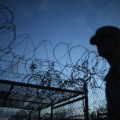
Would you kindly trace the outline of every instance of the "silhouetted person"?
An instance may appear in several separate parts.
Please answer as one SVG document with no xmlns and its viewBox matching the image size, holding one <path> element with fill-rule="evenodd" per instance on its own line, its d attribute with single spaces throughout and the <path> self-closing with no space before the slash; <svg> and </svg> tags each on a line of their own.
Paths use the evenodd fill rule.
<svg viewBox="0 0 120 120">
<path fill-rule="evenodd" d="M 103 57 L 107 60 L 110 65 L 110 69 L 108 73 L 105 78 L 106 82 L 106 92 L 107 104 L 108 116 L 108 120 L 120 120 L 120 29 L 116 27 L 112 26 L 104 26 L 100 28 L 96 31 L 96 32 L 94 36 L 90 39 L 90 43 L 93 45 L 96 45 L 98 50 L 99 55 Z"/>
</svg>

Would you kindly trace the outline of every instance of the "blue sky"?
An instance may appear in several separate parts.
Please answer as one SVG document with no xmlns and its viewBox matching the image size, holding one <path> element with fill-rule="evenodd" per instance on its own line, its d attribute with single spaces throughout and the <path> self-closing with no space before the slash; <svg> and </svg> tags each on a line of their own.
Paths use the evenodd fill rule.
<svg viewBox="0 0 120 120">
<path fill-rule="evenodd" d="M 114 26 L 120 27 L 120 12 L 119 14 L 120 8 L 120 0 L 99 0 L 101 1 L 95 0 L 1 0 L 0 3 L 6 6 L 12 10 L 14 14 L 14 21 L 17 27 L 17 34 L 19 35 L 23 33 L 28 33 L 32 38 L 35 42 L 35 44 L 42 40 L 49 40 L 54 44 L 56 44 L 62 42 L 71 43 L 74 45 L 80 44 L 86 47 L 91 49 L 95 49 L 95 47 L 90 45 L 89 42 L 90 37 L 94 34 L 95 30 L 101 26 L 106 25 L 116 25 Z"/>
</svg>

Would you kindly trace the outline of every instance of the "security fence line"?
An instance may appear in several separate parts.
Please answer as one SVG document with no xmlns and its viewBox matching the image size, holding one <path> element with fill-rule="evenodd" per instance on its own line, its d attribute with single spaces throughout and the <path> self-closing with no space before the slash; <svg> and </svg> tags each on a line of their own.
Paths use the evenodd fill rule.
<svg viewBox="0 0 120 120">
<path fill-rule="evenodd" d="M 41 116 L 40 113 L 41 110 L 49 107 L 51 108 L 50 115 L 50 119 L 53 120 L 54 120 L 53 114 L 53 110 L 60 107 L 73 103 L 79 101 L 84 100 L 85 105 L 83 109 L 84 113 L 84 118 L 85 120 L 89 120 L 88 107 L 88 97 L 86 91 L 79 91 L 63 89 L 50 87 L 43 86 L 30 84 L 24 83 L 16 82 L 5 80 L 0 80 L 0 86 L 3 86 L 1 87 L 0 88 L 0 94 L 1 92 L 0 99 L 0 107 L 5 108 L 3 107 L 14 108 L 12 109 L 16 108 L 21 109 L 31 110 L 31 113 L 30 112 L 28 118 L 30 118 L 30 115 L 32 112 L 32 110 L 38 111 L 38 119 L 42 119 L 39 117 Z M 54 101 L 54 99 L 50 102 L 48 103 L 43 102 L 45 101 L 49 101 L 49 98 L 43 98 L 43 100 L 37 101 L 36 102 L 36 99 L 33 99 L 32 102 L 28 96 L 31 96 L 29 95 L 30 93 L 27 88 L 24 94 L 20 92 L 23 92 L 24 91 L 21 91 L 24 87 L 32 89 L 41 90 L 41 89 L 44 90 L 53 91 L 55 92 L 53 96 L 56 94 L 57 96 L 59 92 L 62 94 L 61 97 L 61 99 Z M 87 87 L 85 82 L 84 86 L 84 90 L 87 90 Z M 13 119 L 20 115 L 18 114 L 16 114 L 16 115 L 11 118 Z M 68 97 L 67 98 L 67 94 L 66 94 L 63 96 L 64 93 L 69 93 Z M 9 87 L 10 88 L 6 91 L 5 87 Z M 21 95 L 19 97 L 18 99 L 16 95 L 17 94 Z M 19 86 L 19 90 L 17 92 L 17 90 Z M 16 93 L 13 93 L 16 89 Z M 26 104 L 24 103 L 29 102 Z M 48 94 L 45 95 L 48 96 Z M 26 97 L 26 99 L 23 98 Z M 39 94 L 38 92 L 37 95 Z M 26 95 L 27 93 L 27 97 Z M 41 95 L 40 97 L 42 97 Z"/>
<path fill-rule="evenodd" d="M 40 120 L 55 119 L 55 113 L 58 120 L 58 115 L 61 119 L 75 119 L 74 116 L 76 116 L 76 119 L 89 120 L 87 119 L 93 120 L 97 119 L 99 115 L 99 119 L 104 119 L 105 115 L 102 116 L 102 113 L 106 113 L 106 102 L 104 93 L 105 87 L 105 82 L 103 82 L 103 78 L 107 72 L 109 66 L 107 66 L 106 61 L 99 57 L 95 51 L 92 51 L 81 45 L 77 45 L 73 46 L 69 43 L 59 43 L 55 46 L 48 40 L 41 40 L 36 47 L 34 41 L 29 34 L 25 34 L 17 35 L 16 30 L 16 26 L 13 21 L 14 21 L 14 15 L 12 11 L 8 8 L 0 4 L 0 37 L 6 44 L 0 45 L 0 103 L 1 109 L 0 107 L 1 116 L 5 117 L 4 113 L 7 113 L 9 119 L 18 119 L 17 116 L 23 116 L 22 120 L 25 119 L 42 119 Z M 18 47 L 23 47 L 24 44 L 25 46 L 20 52 Z M 61 51 L 60 47 L 64 51 L 58 54 L 57 50 Z M 48 48 L 47 45 L 51 48 L 51 52 Z M 43 47 L 46 50 L 43 53 Z M 7 40 L 9 42 L 7 45 Z"/>
</svg>

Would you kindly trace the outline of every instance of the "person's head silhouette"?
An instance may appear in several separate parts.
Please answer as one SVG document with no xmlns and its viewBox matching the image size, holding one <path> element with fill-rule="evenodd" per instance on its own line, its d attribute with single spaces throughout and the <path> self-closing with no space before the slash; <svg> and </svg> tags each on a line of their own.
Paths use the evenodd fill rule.
<svg viewBox="0 0 120 120">
<path fill-rule="evenodd" d="M 96 32 L 94 36 L 90 39 L 90 42 L 92 45 L 96 45 L 98 50 L 99 55 L 107 59 L 108 61 L 111 65 L 115 62 L 116 62 L 118 58 L 118 54 L 120 54 L 120 29 L 116 27 L 112 26 L 104 26 L 100 28 L 96 31 Z M 120 58 L 119 59 L 120 61 Z"/>
<path fill-rule="evenodd" d="M 108 120 L 120 120 L 120 29 L 116 27 L 112 26 L 103 26 L 96 31 L 95 35 L 91 37 L 90 42 L 92 45 L 96 45 L 98 50 L 99 55 L 103 57 L 109 62 L 110 66 L 109 72 L 108 73 L 105 78 L 106 84 L 106 89 L 107 106 L 107 114 Z"/>
</svg>

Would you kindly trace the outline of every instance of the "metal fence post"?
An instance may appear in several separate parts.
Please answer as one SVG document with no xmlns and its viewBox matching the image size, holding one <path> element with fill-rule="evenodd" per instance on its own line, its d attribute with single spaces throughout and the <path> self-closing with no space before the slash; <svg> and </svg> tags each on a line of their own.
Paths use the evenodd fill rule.
<svg viewBox="0 0 120 120">
<path fill-rule="evenodd" d="M 38 120 L 42 119 L 41 118 L 41 110 L 39 110 L 38 113 Z"/>
<path fill-rule="evenodd" d="M 53 120 L 53 104 L 51 104 L 51 120 Z"/>
<path fill-rule="evenodd" d="M 87 82 L 84 82 L 84 86 L 85 96 L 85 108 L 84 112 L 85 116 L 85 120 L 89 120 L 89 116 L 88 107 L 88 89 Z"/>
</svg>

